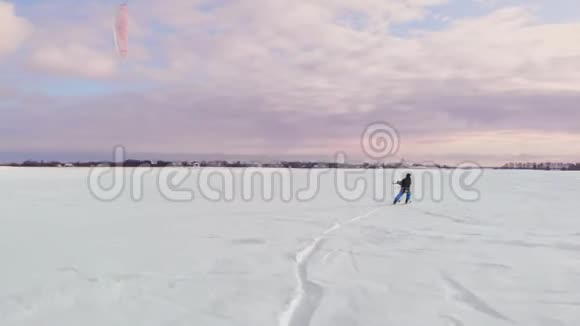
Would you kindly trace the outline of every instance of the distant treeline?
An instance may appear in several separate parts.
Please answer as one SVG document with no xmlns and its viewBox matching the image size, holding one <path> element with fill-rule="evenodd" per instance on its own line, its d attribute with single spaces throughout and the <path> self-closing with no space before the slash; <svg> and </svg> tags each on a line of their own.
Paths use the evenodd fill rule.
<svg viewBox="0 0 580 326">
<path fill-rule="evenodd" d="M 21 167 L 94 167 L 102 165 L 112 166 L 135 167 L 141 166 L 162 167 L 171 166 L 173 162 L 164 161 L 136 160 L 127 160 L 123 162 L 118 162 L 118 163 L 107 161 L 72 162 L 46 161 L 38 161 L 28 160 L 21 163 L 16 163 L 4 164 L 4 166 Z"/>
<path fill-rule="evenodd" d="M 407 168 L 453 168 L 446 165 L 439 165 L 435 164 L 427 165 L 418 164 L 408 165 L 402 162 L 388 163 L 346 163 L 324 162 L 298 161 L 284 161 L 272 163 L 263 163 L 236 161 L 226 161 L 222 160 L 208 161 L 181 161 L 177 162 L 165 161 L 141 160 L 134 160 L 130 159 L 122 162 L 99 161 L 81 162 L 38 161 L 29 160 L 19 163 L 4 164 L 4 166 L 21 167 L 87 167 L 108 166 L 131 167 L 220 167 L 243 168 L 257 167 L 266 168 L 290 168 L 305 169 L 328 168 L 372 169 Z"/>
<path fill-rule="evenodd" d="M 580 163 L 553 163 L 549 162 L 543 163 L 530 163 L 517 162 L 513 163 L 508 163 L 503 166 L 502 169 L 510 169 L 533 170 L 551 170 L 572 171 L 580 171 Z"/>
</svg>

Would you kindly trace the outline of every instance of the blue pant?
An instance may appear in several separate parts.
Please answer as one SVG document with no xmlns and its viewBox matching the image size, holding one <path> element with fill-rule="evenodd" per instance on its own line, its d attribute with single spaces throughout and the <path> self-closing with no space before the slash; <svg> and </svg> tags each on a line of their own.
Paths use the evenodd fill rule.
<svg viewBox="0 0 580 326">
<path fill-rule="evenodd" d="M 395 204 L 399 202 L 402 198 L 405 193 L 406 195 L 406 203 L 408 203 L 410 201 L 411 197 L 411 191 L 409 190 L 402 189 L 398 195 L 396 197 L 394 201 Z"/>
</svg>

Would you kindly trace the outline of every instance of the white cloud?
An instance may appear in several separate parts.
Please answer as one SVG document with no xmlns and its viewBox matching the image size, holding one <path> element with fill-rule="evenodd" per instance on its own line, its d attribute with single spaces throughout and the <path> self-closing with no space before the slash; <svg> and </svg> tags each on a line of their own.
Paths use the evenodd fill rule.
<svg viewBox="0 0 580 326">
<path fill-rule="evenodd" d="M 16 15 L 14 5 L 4 1 L 0 1 L 0 56 L 11 53 L 17 50 L 20 46 L 28 37 L 31 33 L 32 29 L 32 25 L 27 20 Z"/>
<path fill-rule="evenodd" d="M 580 92 L 580 77 L 576 72 L 580 67 L 580 42 L 573 41 L 580 33 L 580 23 L 558 24 L 541 24 L 530 11 L 520 8 L 509 8 L 499 10 L 488 16 L 457 21 L 447 30 L 425 33 L 418 40 L 422 47 L 424 55 L 416 61 L 433 76 L 457 79 L 464 78 L 476 81 L 483 88 L 490 90 L 503 91 L 516 89 L 534 91 L 546 89 L 575 90 Z"/>
<path fill-rule="evenodd" d="M 26 5 L 27 13 L 34 18 L 35 29 L 30 38 L 21 60 L 16 61 L 20 68 L 32 72 L 53 74 L 55 77 L 64 76 L 101 79 L 114 77 L 116 72 L 118 58 L 115 54 L 113 38 L 113 29 L 116 5 L 90 2 L 83 2 L 71 7 L 69 2 L 56 1 L 48 3 L 41 2 Z M 144 56 L 140 51 L 136 51 L 140 56 Z"/>
<path fill-rule="evenodd" d="M 400 21 L 419 19 L 427 13 L 430 7 L 443 1 L 402 1 L 368 0 L 355 2 L 343 0 L 297 2 L 256 0 L 251 2 L 236 2 L 208 13 L 192 15 L 186 26 L 184 10 L 175 18 L 168 13 L 160 18 L 163 23 L 176 27 L 173 32 L 158 40 L 167 61 L 165 65 L 141 66 L 138 71 L 149 77 L 185 85 L 199 79 L 225 91 L 242 89 L 268 95 L 267 100 L 275 104 L 270 109 L 311 109 L 336 112 L 355 110 L 373 110 L 382 105 L 411 97 L 431 86 L 455 88 L 455 80 L 469 80 L 473 87 L 490 92 L 513 90 L 580 90 L 580 77 L 576 74 L 580 53 L 580 43 L 576 39 L 580 32 L 580 24 L 547 25 L 537 20 L 532 11 L 522 8 L 506 8 L 485 16 L 452 21 L 446 29 L 415 34 L 405 38 L 389 34 L 386 27 Z M 339 24 L 335 18 L 346 9 L 364 14 L 366 27 L 360 30 Z M 301 96 L 312 100 L 308 106 L 291 102 Z M 203 33 L 210 29 L 219 32 Z"/>
<path fill-rule="evenodd" d="M 39 48 L 34 51 L 29 61 L 35 68 L 54 73 L 91 78 L 105 78 L 112 77 L 116 70 L 116 63 L 113 55 L 101 53 L 81 44 L 72 44 L 63 46 L 48 46 Z"/>
</svg>

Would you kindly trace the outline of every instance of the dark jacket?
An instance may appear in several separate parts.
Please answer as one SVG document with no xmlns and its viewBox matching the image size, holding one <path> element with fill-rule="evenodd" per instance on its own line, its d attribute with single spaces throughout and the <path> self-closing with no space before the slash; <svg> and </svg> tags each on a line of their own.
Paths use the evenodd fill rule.
<svg viewBox="0 0 580 326">
<path fill-rule="evenodd" d="M 411 177 L 405 177 L 405 178 L 397 183 L 403 188 L 401 189 L 406 191 L 410 190 L 412 182 L 411 179 Z"/>
</svg>

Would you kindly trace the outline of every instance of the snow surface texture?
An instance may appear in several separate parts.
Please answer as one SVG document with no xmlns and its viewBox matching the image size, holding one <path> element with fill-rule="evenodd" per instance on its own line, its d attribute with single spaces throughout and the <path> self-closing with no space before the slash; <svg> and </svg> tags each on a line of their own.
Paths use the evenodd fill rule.
<svg viewBox="0 0 580 326">
<path fill-rule="evenodd" d="M 188 325 L 299 326 L 313 325 L 344 326 L 507 325 L 580 326 L 580 174 L 555 172 L 487 171 L 477 185 L 482 197 L 478 202 L 464 202 L 446 192 L 443 202 L 424 199 L 407 206 L 390 206 L 391 197 L 379 204 L 370 195 L 351 203 L 335 195 L 331 178 L 323 178 L 318 196 L 309 202 L 253 201 L 212 202 L 197 196 L 193 202 L 170 202 L 153 190 L 153 177 L 146 177 L 145 198 L 137 203 L 124 196 L 113 202 L 100 202 L 91 196 L 86 185 L 87 169 L 34 169 L 0 168 L 0 326 L 184 326 Z"/>
</svg>

